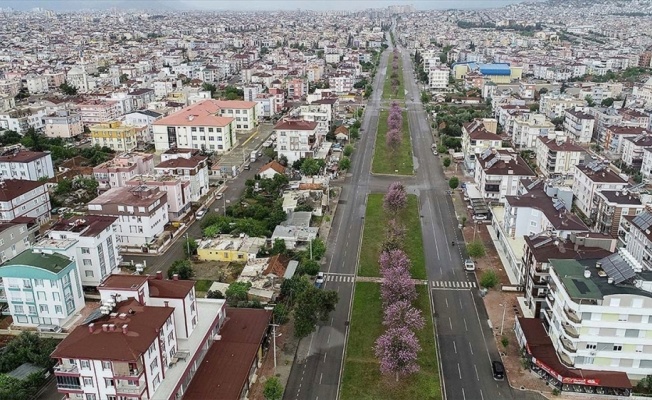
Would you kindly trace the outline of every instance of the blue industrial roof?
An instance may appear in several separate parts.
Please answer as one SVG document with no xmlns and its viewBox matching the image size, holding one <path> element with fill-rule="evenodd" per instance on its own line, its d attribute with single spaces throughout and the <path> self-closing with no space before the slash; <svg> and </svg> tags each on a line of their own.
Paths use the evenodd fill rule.
<svg viewBox="0 0 652 400">
<path fill-rule="evenodd" d="M 510 75 L 511 73 L 509 64 L 503 63 L 499 64 L 493 63 L 495 64 L 480 64 L 479 67 L 480 72 L 484 75 Z"/>
</svg>

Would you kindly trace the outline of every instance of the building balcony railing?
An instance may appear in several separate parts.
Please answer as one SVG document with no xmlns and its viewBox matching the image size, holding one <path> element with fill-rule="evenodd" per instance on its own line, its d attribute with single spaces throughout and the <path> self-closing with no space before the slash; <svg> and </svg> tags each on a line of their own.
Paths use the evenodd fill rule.
<svg viewBox="0 0 652 400">
<path fill-rule="evenodd" d="M 57 389 L 66 390 L 82 390 L 81 385 L 71 384 L 66 384 L 58 383 L 57 385 Z"/>
<path fill-rule="evenodd" d="M 582 321 L 580 316 L 579 316 L 574 312 L 568 308 L 565 308 L 564 311 L 565 314 L 568 319 L 573 322 L 578 324 Z"/>
<path fill-rule="evenodd" d="M 573 360 L 567 355 L 561 351 L 558 351 L 557 354 L 562 364 L 564 364 L 566 367 L 573 368 L 574 366 Z"/>
<path fill-rule="evenodd" d="M 579 333 L 577 329 L 571 325 L 569 324 L 562 324 L 563 329 L 566 334 L 572 338 L 576 338 L 575 339 L 579 338 Z"/>
<path fill-rule="evenodd" d="M 561 337 L 561 343 L 563 348 L 567 351 L 571 353 L 576 353 L 577 350 L 574 345 L 571 341 L 563 337 Z"/>
<path fill-rule="evenodd" d="M 138 385 L 128 385 L 123 383 L 119 383 L 115 386 L 116 394 L 138 394 L 142 393 L 145 388 L 145 383 L 143 382 Z"/>
<path fill-rule="evenodd" d="M 78 366 L 76 365 L 67 365 L 59 363 L 54 366 L 54 372 L 55 374 L 59 373 L 66 374 L 79 374 Z"/>
</svg>

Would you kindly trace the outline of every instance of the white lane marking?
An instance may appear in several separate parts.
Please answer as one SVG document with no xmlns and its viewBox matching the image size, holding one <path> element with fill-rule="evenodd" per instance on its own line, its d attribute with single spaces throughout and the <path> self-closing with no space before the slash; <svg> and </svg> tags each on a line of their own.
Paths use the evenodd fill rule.
<svg viewBox="0 0 652 400">
<path fill-rule="evenodd" d="M 321 373 L 320 376 L 319 384 L 321 385 L 322 383 L 323 373 Z"/>
<path fill-rule="evenodd" d="M 462 388 L 463 399 L 465 400 L 466 399 L 465 394 L 464 388 Z"/>
<path fill-rule="evenodd" d="M 474 363 L 474 367 L 476 375 L 478 381 L 480 380 L 479 378 L 478 369 L 477 371 L 477 367 Z"/>
<path fill-rule="evenodd" d="M 445 298 L 445 301 L 447 308 L 449 307 L 447 298 Z"/>
<path fill-rule="evenodd" d="M 450 329 L 452 330 L 453 329 L 452 326 L 452 321 L 450 317 L 449 316 L 449 321 Z"/>
<path fill-rule="evenodd" d="M 460 364 L 458 362 L 457 366 L 458 368 L 459 378 L 462 379 Z"/>
<path fill-rule="evenodd" d="M 468 328 L 467 323 L 465 317 L 464 319 L 465 331 L 468 331 Z"/>
<path fill-rule="evenodd" d="M 324 360 L 323 360 L 325 364 L 326 360 L 326 356 L 327 354 L 325 351 L 324 356 Z"/>
<path fill-rule="evenodd" d="M 329 333 L 327 341 L 327 345 L 328 344 L 330 343 L 331 333 Z"/>
<path fill-rule="evenodd" d="M 471 342 L 469 342 L 470 351 L 472 355 L 474 354 L 473 351 Z"/>
<path fill-rule="evenodd" d="M 455 341 L 453 341 L 453 345 L 455 354 L 457 354 L 457 350 Z"/>
</svg>

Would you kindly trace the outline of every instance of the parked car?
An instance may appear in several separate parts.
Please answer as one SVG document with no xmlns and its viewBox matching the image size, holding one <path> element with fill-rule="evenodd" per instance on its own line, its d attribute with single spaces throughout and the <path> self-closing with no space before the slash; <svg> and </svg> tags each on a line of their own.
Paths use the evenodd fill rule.
<svg viewBox="0 0 652 400">
<path fill-rule="evenodd" d="M 478 215 L 474 215 L 473 218 L 475 220 L 482 221 L 487 219 L 487 215 L 479 214 Z"/>
<path fill-rule="evenodd" d="M 223 193 L 219 193 L 215 195 L 215 197 L 218 201 L 219 200 L 223 198 Z"/>
<path fill-rule="evenodd" d="M 316 275 L 315 285 L 317 288 L 321 288 L 323 285 L 325 280 L 324 279 L 324 273 L 322 272 L 318 272 L 317 277 Z"/>
<path fill-rule="evenodd" d="M 464 262 L 464 269 L 467 271 L 474 271 L 475 269 L 475 264 L 473 260 L 471 259 L 466 259 Z"/>
<path fill-rule="evenodd" d="M 493 376 L 495 380 L 503 380 L 504 378 L 505 371 L 503 363 L 499 361 L 493 361 L 492 364 L 492 368 Z"/>
<path fill-rule="evenodd" d="M 201 220 L 206 213 L 206 211 L 204 210 L 198 210 L 195 215 L 197 220 Z"/>
<path fill-rule="evenodd" d="M 243 168 L 245 170 L 250 170 L 251 167 L 250 164 L 246 164 Z"/>
</svg>

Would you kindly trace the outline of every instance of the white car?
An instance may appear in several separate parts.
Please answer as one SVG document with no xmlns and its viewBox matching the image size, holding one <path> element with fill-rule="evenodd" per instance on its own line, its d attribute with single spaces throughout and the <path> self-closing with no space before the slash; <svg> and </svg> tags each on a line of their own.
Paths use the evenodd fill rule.
<svg viewBox="0 0 652 400">
<path fill-rule="evenodd" d="M 324 273 L 322 272 L 318 272 L 317 277 L 316 275 L 315 285 L 317 288 L 321 288 L 323 286 L 324 282 Z"/>
<path fill-rule="evenodd" d="M 470 259 L 466 259 L 464 262 L 464 269 L 467 271 L 473 271 L 475 270 L 475 266 L 474 261 Z"/>
<path fill-rule="evenodd" d="M 474 215 L 473 218 L 475 220 L 482 221 L 487 219 L 487 216 L 485 215 Z"/>
<path fill-rule="evenodd" d="M 205 210 L 200 210 L 196 212 L 196 219 L 198 220 L 202 219 L 206 212 Z"/>
</svg>

